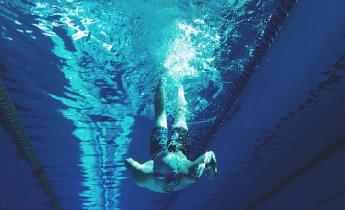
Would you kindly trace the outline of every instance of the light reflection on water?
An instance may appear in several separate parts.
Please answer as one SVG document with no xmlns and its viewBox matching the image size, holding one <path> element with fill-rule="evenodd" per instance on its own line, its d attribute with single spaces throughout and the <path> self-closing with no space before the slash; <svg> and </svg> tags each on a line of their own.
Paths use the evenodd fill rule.
<svg viewBox="0 0 345 210">
<path fill-rule="evenodd" d="M 60 111 L 63 116 L 73 122 L 75 128 L 73 135 L 80 140 L 80 165 L 83 170 L 83 185 L 86 189 L 79 194 L 84 200 L 84 209 L 117 209 L 120 200 L 121 192 L 119 191 L 124 169 L 122 161 L 127 157 L 127 149 L 131 142 L 131 134 L 136 114 L 152 119 L 153 113 L 152 98 L 160 73 L 166 71 L 169 76 L 168 97 L 168 111 L 173 113 L 175 85 L 180 82 L 184 84 L 190 109 L 190 124 L 195 126 L 199 123 L 210 124 L 218 116 L 220 111 L 218 102 L 221 98 L 224 87 L 229 88 L 232 81 L 222 76 L 243 70 L 243 66 L 255 45 L 255 41 L 262 32 L 265 23 L 269 18 L 269 13 L 264 13 L 255 20 L 243 20 L 252 13 L 254 8 L 249 9 L 245 6 L 249 1 L 161 1 L 157 0 L 143 1 L 70 1 L 35 1 L 29 6 L 22 5 L 22 10 L 37 16 L 34 26 L 40 29 L 45 36 L 50 37 L 54 44 L 53 53 L 61 59 L 61 70 L 68 82 L 63 95 L 47 94 L 64 104 Z M 247 30 L 252 32 L 252 36 L 243 41 L 241 24 L 246 21 L 252 23 Z M 21 24 L 12 13 L 9 18 L 12 18 L 20 31 Z M 258 10 L 267 6 L 272 1 L 259 4 Z M 14 38 L 4 32 L 3 36 L 10 41 Z M 207 115 L 203 114 L 204 110 L 214 109 Z M 33 38 L 37 39 L 30 32 L 22 31 Z M 14 3 L 19 7 L 23 4 L 19 1 Z M 230 62 L 222 62 L 230 58 Z"/>
</svg>

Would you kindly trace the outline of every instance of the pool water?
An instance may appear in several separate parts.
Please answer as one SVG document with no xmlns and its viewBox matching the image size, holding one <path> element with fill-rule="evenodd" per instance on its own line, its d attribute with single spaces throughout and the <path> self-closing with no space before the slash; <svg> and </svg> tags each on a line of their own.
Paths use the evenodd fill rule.
<svg viewBox="0 0 345 210">
<path fill-rule="evenodd" d="M 148 137 L 133 138 L 134 128 L 140 129 L 137 123 L 150 123 L 153 118 L 153 94 L 159 79 L 164 74 L 167 78 L 169 123 L 173 119 L 176 96 L 176 85 L 183 84 L 189 106 L 188 121 L 192 138 L 192 156 L 196 156 L 207 143 L 217 128 L 233 110 L 236 103 L 236 90 L 240 89 L 239 85 L 255 66 L 254 60 L 260 55 L 257 51 L 266 47 L 267 31 L 277 11 L 282 5 L 280 1 L 220 0 L 205 1 L 197 0 L 188 1 L 184 0 L 82 1 L 67 0 L 45 1 L 0 1 L 0 39 L 1 75 L 9 96 L 16 106 L 18 113 L 40 161 L 44 163 L 47 176 L 61 201 L 60 205 L 66 209 L 76 206 L 86 209 L 120 209 L 122 192 L 122 181 L 128 177 L 122 161 L 130 155 L 128 151 L 131 145 L 148 144 Z M 53 180 L 68 183 L 65 190 Z M 75 191 L 68 192 L 68 187 L 75 186 Z M 143 127 L 149 131 L 149 126 Z"/>
</svg>

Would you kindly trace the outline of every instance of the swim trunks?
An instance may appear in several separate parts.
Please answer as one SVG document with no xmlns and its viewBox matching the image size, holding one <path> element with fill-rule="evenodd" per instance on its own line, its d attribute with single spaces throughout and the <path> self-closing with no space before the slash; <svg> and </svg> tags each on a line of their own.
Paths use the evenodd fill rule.
<svg viewBox="0 0 345 210">
<path fill-rule="evenodd" d="M 173 128 L 173 130 L 172 135 L 170 139 L 168 139 L 168 129 L 163 127 L 154 127 L 152 131 L 151 138 L 151 142 L 150 155 L 152 160 L 159 152 L 163 151 L 176 152 L 181 151 L 187 158 L 188 152 L 188 141 L 189 137 L 188 130 L 184 128 L 180 127 L 177 127 Z"/>
</svg>

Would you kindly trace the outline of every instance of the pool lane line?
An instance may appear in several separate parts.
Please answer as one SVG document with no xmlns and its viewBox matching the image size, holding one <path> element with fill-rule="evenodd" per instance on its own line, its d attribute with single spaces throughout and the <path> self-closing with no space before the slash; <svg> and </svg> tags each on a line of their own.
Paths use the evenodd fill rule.
<svg viewBox="0 0 345 210">
<path fill-rule="evenodd" d="M 16 145 L 16 149 L 20 157 L 21 157 L 27 161 L 31 167 L 33 172 L 33 176 L 38 180 L 40 187 L 42 187 L 50 202 L 54 210 L 58 210 L 62 209 L 58 200 L 50 184 L 43 168 L 30 142 L 30 140 L 25 133 L 25 132 L 14 105 L 7 93 L 4 85 L 0 76 L 0 126 L 3 126 L 8 133 L 15 144 Z M 1 64 L 0 68 L 5 68 Z"/>
<path fill-rule="evenodd" d="M 209 132 L 205 134 L 204 141 L 200 141 L 196 152 L 204 151 L 208 146 L 212 139 L 216 134 L 219 129 L 223 126 L 225 122 L 231 119 L 232 115 L 238 111 L 238 107 L 235 107 L 238 102 L 237 99 L 241 93 L 248 81 L 268 49 L 277 35 L 282 25 L 293 8 L 297 0 L 282 0 L 279 6 L 272 12 L 272 17 L 268 23 L 263 34 L 259 39 L 258 44 L 255 48 L 253 56 L 249 57 L 249 61 L 245 66 L 243 71 L 234 81 L 232 87 L 227 90 L 227 98 L 223 105 L 223 113 L 216 118 Z"/>
<path fill-rule="evenodd" d="M 205 141 L 199 143 L 199 147 L 197 148 L 199 151 L 204 150 L 207 148 L 211 140 L 216 134 L 219 128 L 221 128 L 226 121 L 229 120 L 234 112 L 234 106 L 237 102 L 237 98 L 240 94 L 243 89 L 257 66 L 261 61 L 261 60 L 277 35 L 282 25 L 298 0 L 281 0 L 279 6 L 272 12 L 272 17 L 268 23 L 262 36 L 259 40 L 259 44 L 255 48 L 253 55 L 245 66 L 243 72 L 238 79 L 234 81 L 233 87 L 228 90 L 228 96 L 226 101 L 224 104 L 225 109 L 223 114 L 218 117 L 208 133 L 206 134 Z M 167 200 L 165 205 L 160 209 L 168 210 L 172 207 L 175 200 L 179 193 L 180 192 L 176 192 Z"/>
</svg>

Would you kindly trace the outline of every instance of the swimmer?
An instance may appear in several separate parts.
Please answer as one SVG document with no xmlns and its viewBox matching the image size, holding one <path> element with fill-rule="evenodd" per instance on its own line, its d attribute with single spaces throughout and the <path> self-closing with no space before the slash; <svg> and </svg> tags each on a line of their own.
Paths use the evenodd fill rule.
<svg viewBox="0 0 345 210">
<path fill-rule="evenodd" d="M 184 89 L 182 85 L 178 86 L 176 113 L 175 119 L 173 125 L 172 136 L 168 140 L 168 132 L 166 106 L 166 94 L 165 90 L 166 80 L 162 78 L 159 83 L 156 90 L 154 106 L 155 112 L 155 126 L 152 131 L 151 138 L 150 160 L 142 164 L 129 157 L 125 162 L 126 168 L 130 171 L 135 182 L 140 187 L 146 188 L 155 192 L 168 193 L 180 190 L 195 182 L 207 172 L 211 179 L 217 174 L 217 166 L 215 154 L 211 151 L 206 152 L 194 161 L 188 160 L 188 129 L 186 121 L 187 105 L 184 94 Z"/>
</svg>

